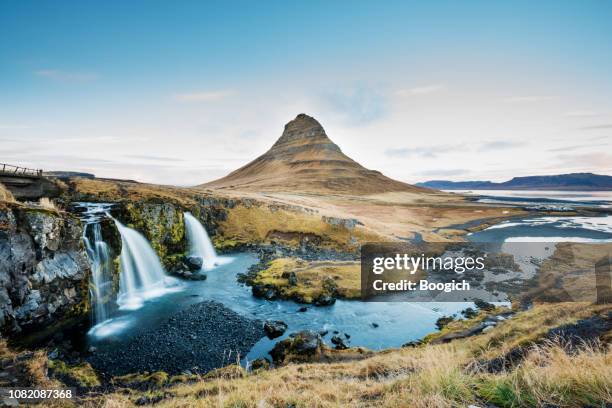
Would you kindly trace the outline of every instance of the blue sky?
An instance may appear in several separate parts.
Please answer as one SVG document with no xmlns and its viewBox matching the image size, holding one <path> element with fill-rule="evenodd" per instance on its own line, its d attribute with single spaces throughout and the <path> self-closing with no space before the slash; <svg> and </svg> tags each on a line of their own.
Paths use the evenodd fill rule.
<svg viewBox="0 0 612 408">
<path fill-rule="evenodd" d="M 612 131 L 612 3 L 607 1 L 473 2 L 309 2 L 25 1 L 0 1 L 0 161 L 51 169 L 70 169 L 93 172 L 98 175 L 172 184 L 195 184 L 221 176 L 265 151 L 280 135 L 283 124 L 302 111 L 315 116 L 346 153 L 367 166 L 409 183 L 433 178 L 502 180 L 517 175 L 588 171 L 612 174 L 610 142 Z"/>
</svg>

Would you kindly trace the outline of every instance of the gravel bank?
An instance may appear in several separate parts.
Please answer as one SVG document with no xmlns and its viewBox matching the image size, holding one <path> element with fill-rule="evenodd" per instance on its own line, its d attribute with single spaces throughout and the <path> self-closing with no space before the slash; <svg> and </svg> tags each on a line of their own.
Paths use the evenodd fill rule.
<svg viewBox="0 0 612 408">
<path fill-rule="evenodd" d="M 179 312 L 172 316 L 158 328 L 141 334 L 127 343 L 110 350 L 100 350 L 87 359 L 94 367 L 105 375 L 122 375 L 128 373 L 147 371 L 164 371 L 170 374 L 177 374 L 185 370 L 202 373 L 236 362 L 237 356 L 244 356 L 257 341 L 265 335 L 262 322 L 246 318 L 234 312 L 217 302 L 211 301 L 204 301 Z"/>
</svg>

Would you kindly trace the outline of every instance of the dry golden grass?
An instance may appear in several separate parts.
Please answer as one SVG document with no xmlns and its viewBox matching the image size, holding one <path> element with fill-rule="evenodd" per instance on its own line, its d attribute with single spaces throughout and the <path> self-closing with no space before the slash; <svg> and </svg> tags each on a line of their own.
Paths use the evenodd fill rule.
<svg viewBox="0 0 612 408">
<path fill-rule="evenodd" d="M 360 226 L 350 229 L 340 225 L 333 225 L 323 221 L 321 215 L 298 211 L 291 211 L 267 205 L 255 206 L 248 207 L 240 205 L 228 210 L 228 218 L 220 223 L 219 230 L 224 240 L 228 240 L 240 243 L 254 242 L 261 243 L 267 243 L 271 241 L 282 242 L 290 246 L 297 246 L 306 239 L 323 248 L 329 247 L 350 250 L 356 249 L 361 243 L 380 240 L 380 236 Z"/>
<path fill-rule="evenodd" d="M 308 261 L 292 258 L 281 258 L 272 261 L 267 269 L 259 272 L 252 284 L 259 284 L 270 285 L 278 289 L 284 298 L 294 298 L 298 297 L 309 303 L 321 295 L 329 292 L 329 282 L 333 282 L 336 287 L 336 292 L 340 297 L 349 298 L 359 298 L 361 294 L 361 276 L 360 263 L 356 261 Z M 290 272 L 295 272 L 298 284 L 291 286 L 286 274 Z"/>
<path fill-rule="evenodd" d="M 192 197 L 195 191 L 184 188 L 148 184 L 124 181 L 97 179 L 73 178 L 68 181 L 69 187 L 73 189 L 76 193 L 82 196 L 91 197 L 103 201 L 113 201 L 128 200 L 132 201 L 145 200 L 160 200 L 167 201 L 187 206 L 196 204 Z"/>
<path fill-rule="evenodd" d="M 48 210 L 56 212 L 60 210 L 58 208 L 55 204 L 50 198 L 46 197 L 41 197 L 38 202 L 38 207 Z"/>
<path fill-rule="evenodd" d="M 0 184 L 0 202 L 14 202 L 15 200 L 13 195 L 1 182 Z"/>
</svg>

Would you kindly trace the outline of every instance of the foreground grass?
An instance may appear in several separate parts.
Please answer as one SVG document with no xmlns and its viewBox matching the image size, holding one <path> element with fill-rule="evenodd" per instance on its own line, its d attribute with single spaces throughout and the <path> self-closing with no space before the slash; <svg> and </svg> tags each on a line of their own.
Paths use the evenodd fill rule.
<svg viewBox="0 0 612 408">
<path fill-rule="evenodd" d="M 607 316 L 612 310 L 611 306 L 598 306 L 581 303 L 540 305 L 500 323 L 487 333 L 445 344 L 424 344 L 418 347 L 389 350 L 357 357 L 353 353 L 343 361 L 341 353 L 335 362 L 323 363 L 291 364 L 271 370 L 264 369 L 250 373 L 235 365 L 216 370 L 203 376 L 185 375 L 171 377 L 163 373 L 117 377 L 111 383 L 111 389 L 105 393 L 92 389 L 93 393 L 81 395 L 78 400 L 47 402 L 43 406 L 128 407 L 146 405 L 165 408 L 194 407 L 334 407 L 352 406 L 371 407 L 456 407 L 469 405 L 507 407 L 599 407 L 612 405 L 612 374 L 611 333 L 604 333 L 599 340 L 570 350 L 554 339 L 543 339 L 550 329 L 596 315 Z M 41 387 L 62 387 L 61 378 L 92 379 L 89 369 L 81 365 L 64 366 L 48 360 L 44 351 L 15 352 L 0 342 L 0 353 L 4 369 L 19 378 L 19 385 Z M 525 349 L 523 357 L 504 369 L 490 371 L 486 363 L 505 354 L 517 347 Z M 470 322 L 458 321 L 448 325 L 441 333 L 464 329 Z M 477 323 L 481 316 L 471 321 Z"/>
<path fill-rule="evenodd" d="M 496 328 L 484 334 L 451 343 L 385 351 L 360 360 L 330 363 L 293 364 L 275 369 L 248 373 L 236 368 L 178 384 L 168 381 L 167 385 L 144 392 L 132 389 L 119 390 L 111 394 L 88 398 L 79 402 L 89 407 L 131 407 L 137 400 L 140 404 L 155 402 L 156 407 L 325 407 L 356 406 L 411 407 L 450 407 L 491 404 L 501 407 L 529 407 L 552 406 L 568 407 L 605 406 L 612 403 L 612 358 L 610 346 L 606 341 L 585 345 L 578 350 L 570 352 L 554 341 L 539 341 L 549 329 L 597 314 L 609 313 L 611 307 L 574 303 L 542 305 L 499 324 Z M 523 360 L 511 367 L 496 373 L 485 370 L 487 359 L 503 355 L 518 344 L 528 350 Z"/>
</svg>

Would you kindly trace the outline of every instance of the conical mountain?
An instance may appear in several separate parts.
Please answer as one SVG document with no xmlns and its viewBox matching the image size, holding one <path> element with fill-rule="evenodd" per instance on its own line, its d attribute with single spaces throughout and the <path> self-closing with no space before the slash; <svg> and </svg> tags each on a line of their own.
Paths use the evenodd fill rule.
<svg viewBox="0 0 612 408">
<path fill-rule="evenodd" d="M 344 154 L 338 146 L 330 140 L 323 128 L 317 120 L 305 114 L 299 114 L 295 119 L 286 124 L 282 135 L 268 151 L 253 161 L 222 178 L 202 185 L 201 187 L 244 191 L 263 192 L 332 193 L 356 195 L 374 194 L 395 191 L 430 191 L 388 178 L 378 171 L 368 170 Z"/>
</svg>

